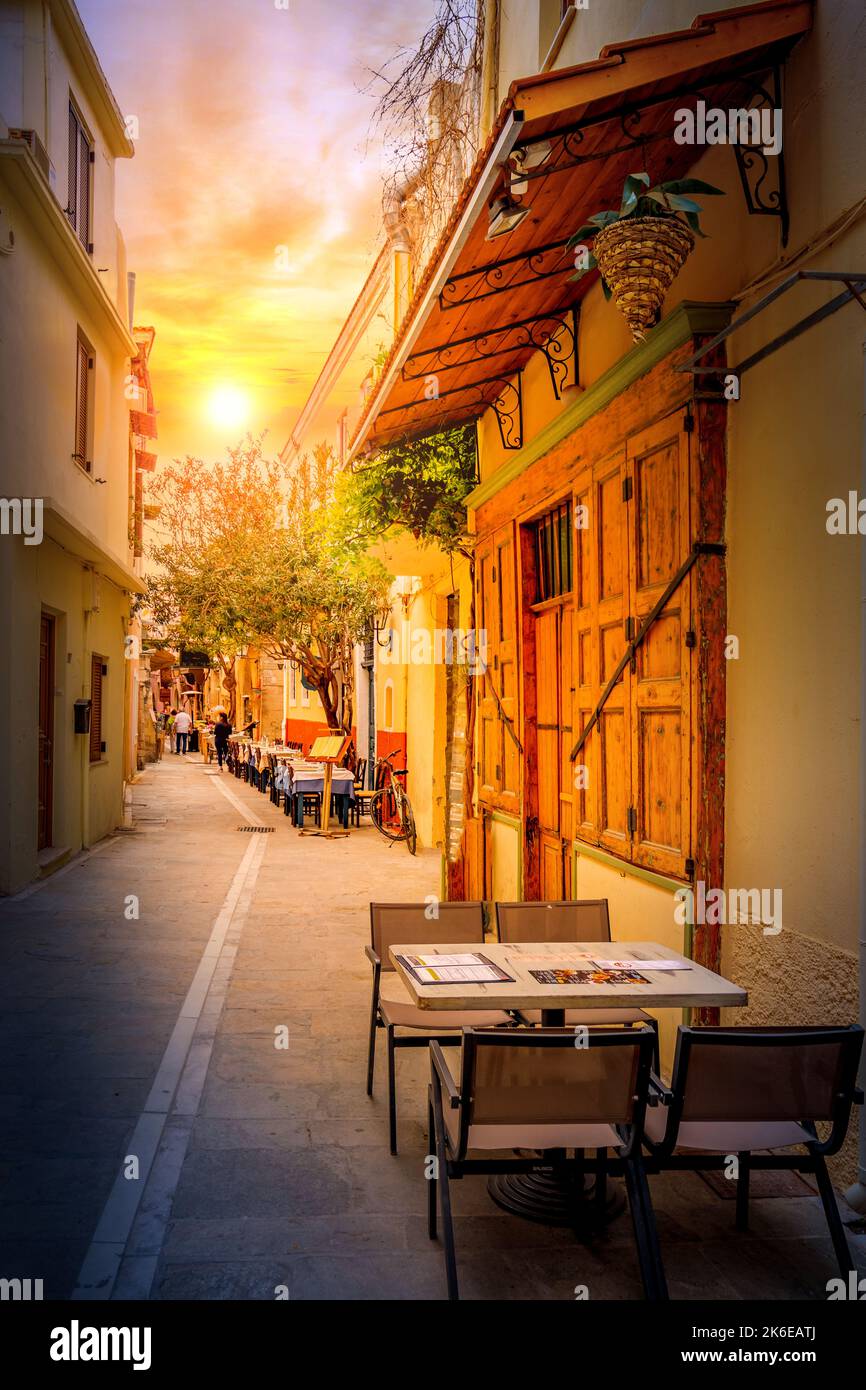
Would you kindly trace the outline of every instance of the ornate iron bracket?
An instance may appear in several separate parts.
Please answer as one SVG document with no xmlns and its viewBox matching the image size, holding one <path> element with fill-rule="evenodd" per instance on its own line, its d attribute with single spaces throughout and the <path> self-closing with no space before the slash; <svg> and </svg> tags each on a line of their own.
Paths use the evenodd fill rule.
<svg viewBox="0 0 866 1390">
<path fill-rule="evenodd" d="M 484 331 L 419 351 L 408 358 L 401 372 L 405 381 L 422 379 L 446 370 L 462 367 L 475 360 L 491 358 L 525 348 L 540 350 L 545 356 L 555 397 L 558 401 L 568 376 L 569 363 L 574 361 L 576 378 L 577 319 L 574 309 L 556 311 L 488 329 Z"/>
<path fill-rule="evenodd" d="M 438 297 L 441 311 L 458 308 L 515 288 L 573 271 L 574 265 L 572 257 L 567 249 L 569 237 L 538 247 L 532 247 L 522 252 L 451 277 L 445 284 Z M 506 278 L 509 267 L 514 267 L 514 277 Z"/>
<path fill-rule="evenodd" d="M 376 418 L 408 412 L 418 407 L 433 404 L 437 401 L 458 396 L 467 397 L 466 405 L 470 416 L 484 408 L 492 409 L 496 417 L 503 448 L 510 451 L 522 448 L 523 440 L 522 374 L 518 372 L 515 381 L 501 376 L 495 376 L 439 392 L 434 396 L 383 410 Z M 491 399 L 485 388 L 497 386 L 498 390 Z"/>
<path fill-rule="evenodd" d="M 788 243 L 789 223 L 784 155 L 784 140 L 776 155 L 768 155 L 761 143 L 746 144 L 734 143 L 733 149 L 749 215 L 777 216 L 780 220 L 782 247 Z M 765 85 L 753 79 L 748 80 L 751 98 L 749 110 L 777 112 L 779 120 L 783 119 L 781 72 L 777 66 L 771 74 L 772 91 Z M 771 171 L 771 159 L 776 161 L 776 187 L 768 185 Z"/>
</svg>

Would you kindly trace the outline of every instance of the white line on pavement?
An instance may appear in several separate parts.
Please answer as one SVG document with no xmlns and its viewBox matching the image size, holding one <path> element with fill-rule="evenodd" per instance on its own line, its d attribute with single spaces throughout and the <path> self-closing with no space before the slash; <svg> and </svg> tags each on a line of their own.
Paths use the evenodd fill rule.
<svg viewBox="0 0 866 1390">
<path fill-rule="evenodd" d="M 268 841 L 256 836 L 245 852 L 220 909 L 161 1062 L 147 1100 L 129 1142 L 128 1153 L 138 1159 L 138 1176 L 129 1179 L 120 1171 L 110 1193 L 80 1271 L 72 1299 L 103 1300 L 111 1299 L 129 1236 L 157 1157 L 173 1100 L 184 1086 L 184 1112 L 188 1114 L 190 1081 L 186 1074 L 194 1037 L 217 968 L 224 956 L 227 935 L 233 926 L 235 939 L 251 905 L 257 878 Z M 194 1070 L 199 1083 L 196 1105 L 206 1073 L 200 1046 L 196 1048 Z M 208 1062 L 213 1040 L 212 1032 L 208 1044 Z M 231 945 L 230 957 L 236 952 L 236 939 Z"/>
<path fill-rule="evenodd" d="M 213 777 L 210 785 L 215 785 L 243 816 L 250 824 L 261 826 L 266 823 L 253 812 L 249 810 L 239 798 L 226 786 L 221 777 Z"/>
</svg>

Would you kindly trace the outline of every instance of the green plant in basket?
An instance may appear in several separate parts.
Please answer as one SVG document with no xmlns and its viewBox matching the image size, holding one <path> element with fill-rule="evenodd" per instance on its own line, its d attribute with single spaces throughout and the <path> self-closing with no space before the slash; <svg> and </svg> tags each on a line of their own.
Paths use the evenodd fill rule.
<svg viewBox="0 0 866 1390">
<path fill-rule="evenodd" d="M 724 191 L 695 178 L 674 180 L 651 187 L 648 173 L 630 174 L 625 181 L 620 209 L 597 212 L 569 239 L 568 246 L 586 245 L 587 259 L 573 278 L 578 280 L 591 269 L 599 268 L 605 298 L 612 299 L 628 322 L 637 343 L 658 320 L 665 295 L 695 246 L 695 236 L 705 236 L 700 224 L 701 206 L 690 194 L 721 195 Z"/>
</svg>

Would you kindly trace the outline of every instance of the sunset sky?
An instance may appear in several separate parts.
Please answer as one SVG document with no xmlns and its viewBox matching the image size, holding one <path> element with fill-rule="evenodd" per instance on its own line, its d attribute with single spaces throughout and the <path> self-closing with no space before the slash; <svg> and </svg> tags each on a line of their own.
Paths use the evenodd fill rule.
<svg viewBox="0 0 866 1390">
<path fill-rule="evenodd" d="M 157 328 L 152 367 L 159 418 L 159 452 L 162 459 L 188 453 L 211 459 L 249 430 L 267 429 L 269 452 L 281 449 L 378 248 L 382 157 L 370 119 L 375 99 L 370 69 L 381 69 L 398 46 L 418 41 L 436 5 L 430 0 L 342 0 L 337 4 L 292 0 L 287 11 L 268 0 L 152 0 L 146 6 L 127 0 L 77 0 L 78 7 L 122 111 L 140 122 L 134 160 L 118 162 L 117 216 L 127 244 L 129 268 L 137 273 L 135 322 Z"/>
</svg>

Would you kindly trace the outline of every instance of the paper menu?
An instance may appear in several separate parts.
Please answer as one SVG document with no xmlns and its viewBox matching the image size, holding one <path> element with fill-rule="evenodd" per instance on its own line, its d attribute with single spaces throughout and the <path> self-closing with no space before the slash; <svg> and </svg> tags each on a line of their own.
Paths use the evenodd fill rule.
<svg viewBox="0 0 866 1390">
<path fill-rule="evenodd" d="M 499 983 L 513 979 L 480 953 L 459 953 L 461 954 L 403 955 L 396 957 L 411 973 L 419 984 Z"/>
</svg>

